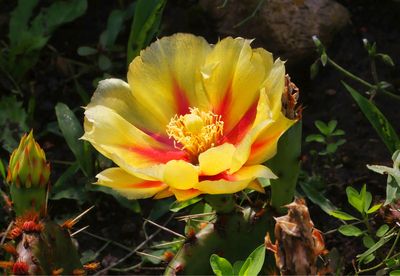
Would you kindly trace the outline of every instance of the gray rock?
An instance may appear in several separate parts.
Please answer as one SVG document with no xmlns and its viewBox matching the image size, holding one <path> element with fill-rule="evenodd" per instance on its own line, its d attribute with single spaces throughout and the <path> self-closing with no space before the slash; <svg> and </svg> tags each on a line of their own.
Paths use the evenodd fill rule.
<svg viewBox="0 0 400 276">
<path fill-rule="evenodd" d="M 345 7 L 332 0 L 228 0 L 224 7 L 221 6 L 224 1 L 208 0 L 199 0 L 202 6 L 217 22 L 218 31 L 223 36 L 240 36 L 246 38 L 255 38 L 254 45 L 264 47 L 270 51 L 284 59 L 288 59 L 289 64 L 293 65 L 311 56 L 314 52 L 315 47 L 312 40 L 312 36 L 316 35 L 325 43 L 329 43 L 332 39 L 335 33 L 345 26 L 349 21 L 349 13 Z M 247 18 L 255 11 L 257 11 L 253 17 Z"/>
</svg>

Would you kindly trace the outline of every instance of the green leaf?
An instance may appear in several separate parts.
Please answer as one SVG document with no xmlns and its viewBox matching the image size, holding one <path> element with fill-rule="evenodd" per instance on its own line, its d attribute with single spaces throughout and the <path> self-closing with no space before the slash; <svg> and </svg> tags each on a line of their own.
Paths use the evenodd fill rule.
<svg viewBox="0 0 400 276">
<path fill-rule="evenodd" d="M 365 98 L 358 92 L 344 82 L 341 82 L 348 91 L 356 102 L 362 111 L 374 128 L 392 155 L 400 147 L 400 141 L 398 136 L 393 127 L 386 118 L 376 106 Z"/>
<path fill-rule="evenodd" d="M 2 160 L 0 158 L 0 174 L 5 181 L 6 178 L 6 170 Z"/>
<path fill-rule="evenodd" d="M 56 28 L 66 23 L 71 22 L 85 13 L 87 8 L 87 0 L 70 0 L 68 1 L 54 1 L 49 7 L 43 8 L 40 12 L 32 21 L 31 32 L 45 36 L 54 32 Z"/>
<path fill-rule="evenodd" d="M 98 52 L 97 49 L 90 47 L 86 46 L 82 46 L 77 49 L 77 51 L 78 55 L 83 56 L 87 56 L 96 54 Z"/>
<path fill-rule="evenodd" d="M 213 254 L 212 254 L 210 258 L 210 264 L 215 275 L 220 276 L 229 275 L 233 275 L 233 268 L 230 262 L 224 258 L 217 256 L 219 255 Z"/>
<path fill-rule="evenodd" d="M 323 122 L 319 120 L 316 120 L 314 124 L 315 124 L 315 125 L 322 134 L 327 135 L 329 134 L 329 129 L 328 125 L 327 125 Z"/>
<path fill-rule="evenodd" d="M 333 136 L 341 136 L 345 134 L 345 132 L 341 129 L 336 129 L 335 131 L 330 134 Z"/>
<path fill-rule="evenodd" d="M 357 257 L 359 261 L 363 261 L 367 256 L 376 251 L 389 241 L 391 240 L 392 236 L 383 236 L 382 238 L 367 250 L 361 254 L 357 255 Z"/>
<path fill-rule="evenodd" d="M 363 241 L 363 245 L 367 248 L 370 248 L 376 243 L 374 239 L 369 235 L 364 235 L 362 241 Z"/>
<path fill-rule="evenodd" d="M 358 220 L 357 218 L 349 214 L 342 211 L 334 210 L 329 213 L 330 215 L 343 220 Z"/>
<path fill-rule="evenodd" d="M 160 24 L 161 20 L 162 13 L 166 3 L 166 0 L 138 0 L 136 3 L 134 18 L 132 22 L 129 38 L 127 49 L 127 63 L 129 64 L 133 59 L 133 58 L 139 54 L 140 50 L 147 46 L 151 41 L 157 32 Z"/>
<path fill-rule="evenodd" d="M 323 135 L 319 134 L 310 134 L 312 135 L 308 135 L 305 140 L 307 142 L 313 142 L 313 141 L 321 143 L 325 143 L 325 137 Z"/>
<path fill-rule="evenodd" d="M 247 276 L 258 275 L 262 268 L 264 263 L 266 249 L 264 244 L 262 244 L 253 251 L 246 260 L 239 272 L 239 276 Z"/>
<path fill-rule="evenodd" d="M 389 226 L 386 224 L 382 224 L 384 225 L 381 225 L 378 229 L 376 233 L 376 236 L 381 238 L 382 237 L 389 231 Z"/>
<path fill-rule="evenodd" d="M 236 261 L 233 265 L 233 275 L 239 275 L 240 270 L 245 262 L 243 261 Z"/>
<path fill-rule="evenodd" d="M 363 231 L 357 227 L 352 225 L 341 225 L 343 226 L 339 227 L 338 231 L 342 234 L 346 236 L 353 236 L 357 237 L 363 235 Z"/>
<path fill-rule="evenodd" d="M 392 276 L 400 276 L 400 270 L 394 270 L 390 272 L 389 275 Z"/>
<path fill-rule="evenodd" d="M 339 146 L 335 143 L 330 143 L 332 144 L 328 144 L 326 147 L 326 151 L 328 154 L 332 154 L 336 152 L 338 147 Z"/>
<path fill-rule="evenodd" d="M 317 205 L 324 211 L 328 214 L 337 209 L 337 207 L 328 199 L 321 193 L 316 189 L 310 183 L 306 182 L 300 182 L 300 185 L 302 189 L 305 194 L 313 203 Z"/>
<path fill-rule="evenodd" d="M 321 56 L 321 62 L 323 66 L 327 66 L 326 65 L 328 61 L 328 57 L 325 51 L 324 51 Z"/>
<path fill-rule="evenodd" d="M 319 71 L 319 60 L 316 60 L 310 67 L 310 79 L 315 79 L 315 78 L 317 75 Z"/>
<path fill-rule="evenodd" d="M 125 11 L 114 9 L 110 14 L 107 21 L 107 26 L 105 31 L 101 34 L 100 39 L 100 44 L 104 47 L 102 48 L 108 49 L 112 46 L 114 45 L 115 41 L 123 26 Z"/>
<path fill-rule="evenodd" d="M 380 208 L 382 205 L 382 203 L 378 204 L 376 204 L 371 207 L 367 212 L 367 214 L 370 214 L 375 212 L 380 209 Z"/>
<path fill-rule="evenodd" d="M 333 133 L 337 125 L 337 121 L 336 120 L 332 120 L 328 122 L 329 133 L 331 134 Z"/>
<path fill-rule="evenodd" d="M 149 219 L 154 221 L 159 219 L 160 218 L 164 215 L 170 212 L 169 209 L 171 205 L 172 203 L 173 205 L 174 199 L 171 197 L 163 199 L 161 199 L 156 201 L 154 204 L 153 208 L 151 208 L 151 211 L 149 215 Z"/>
<path fill-rule="evenodd" d="M 84 149 L 83 142 L 80 138 L 83 134 L 83 129 L 80 122 L 76 117 L 74 113 L 70 110 L 68 106 L 63 103 L 57 103 L 55 110 L 59 127 L 69 147 L 73 153 L 76 159 L 79 163 L 82 170 L 87 177 L 90 173 L 87 164 L 92 161 L 86 159 L 90 158 L 84 153 Z"/>
<path fill-rule="evenodd" d="M 381 54 L 381 53 L 377 55 L 382 59 L 382 60 L 384 63 L 390 66 L 394 67 L 395 65 L 392 59 L 389 55 L 385 54 Z"/>
<path fill-rule="evenodd" d="M 101 55 L 100 54 L 98 58 L 98 62 L 99 68 L 103 71 L 105 71 L 111 68 L 112 64 L 111 60 L 106 56 L 102 54 Z"/>
<path fill-rule="evenodd" d="M 348 202 L 357 210 L 361 213 L 363 213 L 364 209 L 364 203 L 362 199 L 362 196 L 352 187 L 348 186 L 346 189 L 347 199 L 348 197 Z"/>
<path fill-rule="evenodd" d="M 376 254 L 370 254 L 366 256 L 362 261 L 365 265 L 366 264 L 370 263 L 376 258 L 375 255 Z"/>
<path fill-rule="evenodd" d="M 202 198 L 200 197 L 196 197 L 185 201 L 179 202 L 181 201 L 175 201 L 170 207 L 170 211 L 175 212 L 177 212 L 185 208 L 198 202 L 202 200 Z"/>
</svg>

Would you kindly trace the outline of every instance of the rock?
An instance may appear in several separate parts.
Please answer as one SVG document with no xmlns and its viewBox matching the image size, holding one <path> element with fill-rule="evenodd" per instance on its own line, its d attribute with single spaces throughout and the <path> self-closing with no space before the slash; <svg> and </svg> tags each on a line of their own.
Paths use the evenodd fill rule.
<svg viewBox="0 0 400 276">
<path fill-rule="evenodd" d="M 311 56 L 314 52 L 315 47 L 311 37 L 316 34 L 324 43 L 329 43 L 332 39 L 335 33 L 345 26 L 349 21 L 349 13 L 345 7 L 332 0 L 228 0 L 225 6 L 221 6 L 224 1 L 208 0 L 199 0 L 202 7 L 216 20 L 218 31 L 222 36 L 239 36 L 247 38 L 255 38 L 255 45 L 264 47 L 283 59 L 288 59 L 289 65 L 293 65 Z M 246 20 L 244 20 L 256 11 L 254 16 Z"/>
</svg>

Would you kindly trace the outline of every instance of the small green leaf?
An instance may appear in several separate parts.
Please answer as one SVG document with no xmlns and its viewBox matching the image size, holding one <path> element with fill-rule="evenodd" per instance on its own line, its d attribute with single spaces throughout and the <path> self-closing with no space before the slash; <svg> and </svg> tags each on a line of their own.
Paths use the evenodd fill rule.
<svg viewBox="0 0 400 276">
<path fill-rule="evenodd" d="M 389 275 L 392 276 L 400 276 L 400 270 L 394 270 L 390 272 Z"/>
<path fill-rule="evenodd" d="M 305 140 L 307 142 L 311 142 L 316 141 L 314 142 L 324 143 L 325 141 L 325 137 L 323 135 L 319 134 L 310 134 L 312 135 L 308 135 Z"/>
<path fill-rule="evenodd" d="M 167 0 L 138 0 L 136 4 L 134 16 L 131 27 L 127 49 L 127 63 L 129 64 L 133 59 L 133 58 L 139 54 L 140 50 L 147 46 L 151 41 L 158 31 L 160 25 L 162 14 Z"/>
<path fill-rule="evenodd" d="M 110 68 L 111 68 L 112 63 L 110 59 L 106 56 L 102 54 L 100 56 L 99 54 L 98 62 L 99 68 L 103 71 L 105 71 L 109 69 Z"/>
<path fill-rule="evenodd" d="M 386 118 L 381 112 L 372 102 L 360 95 L 361 94 L 344 82 L 341 82 L 344 86 L 351 95 L 374 128 L 392 155 L 400 146 L 400 140 L 396 132 L 393 127 Z"/>
<path fill-rule="evenodd" d="M 239 275 L 240 270 L 245 262 L 243 261 L 236 261 L 233 265 L 233 275 Z"/>
<path fill-rule="evenodd" d="M 196 197 L 185 201 L 179 202 L 181 201 L 175 201 L 170 207 L 170 211 L 175 212 L 177 212 L 185 208 L 198 202 L 202 200 L 202 198 L 200 197 Z"/>
<path fill-rule="evenodd" d="M 367 250 L 361 254 L 357 255 L 357 258 L 360 260 L 358 261 L 363 261 L 367 256 L 376 251 L 380 248 L 385 244 L 391 240 L 392 236 L 383 236 L 380 240 L 373 245 Z"/>
<path fill-rule="evenodd" d="M 330 215 L 343 220 L 360 220 L 355 217 L 349 214 L 342 211 L 334 210 L 329 213 Z"/>
<path fill-rule="evenodd" d="M 0 173 L 3 179 L 5 180 L 6 176 L 6 170 L 2 160 L 0 158 Z"/>
<path fill-rule="evenodd" d="M 335 131 L 330 134 L 333 136 L 341 136 L 345 134 L 345 132 L 341 129 L 336 129 Z"/>
<path fill-rule="evenodd" d="M 357 237 L 362 235 L 363 233 L 363 231 L 357 227 L 352 225 L 341 225 L 343 226 L 339 227 L 338 231 L 342 234 L 346 236 L 353 236 Z"/>
<path fill-rule="evenodd" d="M 389 55 L 385 54 L 378 54 L 378 55 L 382 60 L 384 63 L 390 66 L 394 67 L 395 65 L 392 59 Z"/>
<path fill-rule="evenodd" d="M 246 260 L 245 262 L 241 268 L 239 274 L 241 276 L 247 276 L 258 275 L 262 268 L 264 263 L 266 249 L 264 244 L 262 244 L 253 251 Z"/>
<path fill-rule="evenodd" d="M 382 203 L 378 204 L 376 204 L 371 207 L 367 212 L 367 214 L 370 214 L 375 212 L 380 209 L 380 208 L 382 205 Z"/>
<path fill-rule="evenodd" d="M 368 255 L 364 258 L 362 262 L 365 264 L 371 263 L 375 258 L 375 254 L 372 254 Z"/>
<path fill-rule="evenodd" d="M 324 51 L 321 56 L 321 62 L 323 66 L 327 66 L 326 65 L 328 61 L 328 57 L 326 53 Z"/>
<path fill-rule="evenodd" d="M 361 196 L 353 187 L 349 186 L 346 189 L 347 199 L 348 197 L 348 202 L 357 210 L 361 213 L 363 213 L 364 207 L 363 202 Z"/>
<path fill-rule="evenodd" d="M 83 134 L 83 129 L 80 122 L 72 111 L 68 106 L 63 103 L 57 103 L 55 110 L 59 127 L 69 147 L 73 153 L 76 159 L 79 163 L 82 170 L 87 177 L 89 174 L 89 169 L 87 164 L 91 161 L 86 159 L 90 158 L 84 153 L 83 141 L 79 139 Z"/>
<path fill-rule="evenodd" d="M 210 258 L 210 264 L 214 273 L 218 276 L 233 275 L 233 268 L 230 262 L 224 258 L 217 256 L 219 255 L 213 254 L 212 254 Z"/>
<path fill-rule="evenodd" d="M 315 124 L 315 125 L 319 130 L 322 134 L 327 135 L 329 134 L 329 129 L 327 125 L 323 122 L 319 120 L 316 120 L 314 124 Z"/>
<path fill-rule="evenodd" d="M 83 56 L 87 56 L 95 54 L 98 52 L 97 49 L 90 47 L 86 46 L 82 46 L 77 49 L 77 51 L 78 55 Z"/>
<path fill-rule="evenodd" d="M 335 153 L 337 151 L 338 145 L 335 143 L 330 143 L 332 144 L 328 144 L 326 147 L 326 152 L 329 154 Z"/>
<path fill-rule="evenodd" d="M 368 235 L 364 235 L 362 241 L 363 241 L 363 245 L 367 248 L 370 248 L 376 243 L 372 237 Z"/>
<path fill-rule="evenodd" d="M 337 125 L 337 121 L 335 120 L 331 120 L 330 122 L 329 120 L 328 126 L 330 134 L 332 134 L 334 131 Z"/>
<path fill-rule="evenodd" d="M 389 230 L 389 226 L 386 224 L 384 224 L 380 226 L 376 233 L 376 236 L 379 237 L 383 237 Z"/>
<path fill-rule="evenodd" d="M 316 60 L 310 67 L 310 79 L 315 79 L 315 78 L 317 75 L 319 71 L 319 60 Z"/>
<path fill-rule="evenodd" d="M 336 210 L 337 208 L 336 206 L 332 204 L 332 202 L 316 189 L 315 190 L 314 186 L 307 182 L 300 182 L 300 185 L 302 189 L 305 194 L 313 203 L 317 205 L 324 211 L 328 214 L 332 211 Z"/>
</svg>

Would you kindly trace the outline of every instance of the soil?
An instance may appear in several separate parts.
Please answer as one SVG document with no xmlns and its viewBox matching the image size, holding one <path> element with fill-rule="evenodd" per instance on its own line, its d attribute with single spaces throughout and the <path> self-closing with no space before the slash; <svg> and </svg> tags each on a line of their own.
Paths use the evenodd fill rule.
<svg viewBox="0 0 400 276">
<path fill-rule="evenodd" d="M 313 60 L 309 60 L 288 71 L 292 79 L 301 90 L 301 101 L 304 107 L 303 116 L 303 127 L 304 137 L 317 131 L 314 125 L 315 120 L 329 121 L 334 119 L 338 121 L 338 127 L 346 132 L 345 137 L 347 141 L 336 153 L 336 164 L 342 164 L 342 168 L 324 168 L 322 160 L 313 170 L 322 176 L 325 184 L 327 197 L 336 205 L 346 210 L 345 186 L 352 185 L 359 188 L 366 183 L 376 202 L 385 197 L 386 179 L 368 170 L 365 164 L 378 164 L 391 165 L 391 157 L 389 152 L 340 81 L 344 80 L 362 93 L 365 88 L 348 79 L 330 67 L 322 68 L 314 80 L 310 80 L 309 68 Z M 21 84 L 23 90 L 28 94 L 34 95 L 37 103 L 32 126 L 37 132 L 44 134 L 38 139 L 46 151 L 49 160 L 73 161 L 74 157 L 66 145 L 62 137 L 44 131 L 48 122 L 56 122 L 54 107 L 57 102 L 64 102 L 82 118 L 82 100 L 76 92 L 73 75 L 82 74 L 76 79 L 90 97 L 94 89 L 93 80 L 104 75 L 99 69 L 92 69 L 83 74 L 78 63 L 90 65 L 91 61 L 77 55 L 76 48 L 85 45 L 96 46 L 99 35 L 105 27 L 109 12 L 126 1 L 102 2 L 91 0 L 86 15 L 62 27 L 56 32 L 43 52 L 34 70 L 29 73 L 27 81 Z M 399 1 L 381 0 L 343 0 L 338 1 L 350 10 L 351 23 L 338 34 L 327 48 L 330 57 L 345 68 L 366 80 L 371 80 L 368 56 L 362 45 L 362 37 L 377 43 L 378 51 L 390 55 L 396 65 L 400 63 L 400 5 Z M 97 207 L 81 220 L 80 226 L 90 225 L 89 231 L 108 240 L 116 241 L 128 247 L 133 247 L 141 243 L 145 238 L 142 228 L 143 218 L 147 218 L 156 203 L 150 200 L 141 200 L 142 214 L 135 213 L 123 207 L 112 197 L 99 193 L 91 193 L 88 202 L 81 207 L 75 200 L 60 200 L 52 202 L 50 214 L 61 219 L 68 215 L 78 213 L 93 204 Z M 215 42 L 219 36 L 215 31 L 215 22 L 197 5 L 197 1 L 170 0 L 166 6 L 160 36 L 181 32 L 188 32 L 204 36 L 211 42 Z M 362 250 L 359 242 L 345 238 L 337 233 L 325 236 L 328 249 L 337 248 L 344 258 L 345 272 L 352 273 L 351 260 Z M 400 134 L 400 119 L 396 102 L 379 94 L 375 99 L 377 105 L 393 125 L 396 131 Z M 317 206 L 310 204 L 311 215 L 316 227 L 323 232 L 339 227 L 340 223 L 326 214 Z M 378 62 L 379 78 L 393 84 L 396 92 L 400 91 L 400 66 L 390 67 Z M 96 258 L 105 266 L 127 254 L 127 251 L 110 243 Z M 81 251 L 92 250 L 96 252 L 103 246 L 105 242 L 86 234 L 81 234 L 77 236 Z M 311 149 L 315 149 L 315 145 L 304 143 L 302 157 L 304 170 L 310 173 L 313 158 L 310 154 Z M 2 34 L 6 34 L 9 13 L 13 8 L 13 4 L 7 4 L 0 13 L 0 29 Z M 114 77 L 125 78 L 126 71 L 123 57 L 115 56 L 120 65 L 112 71 Z M 151 268 L 132 271 L 141 274 L 161 274 L 163 264 Z M 67 167 L 54 161 L 52 179 L 55 181 Z M 3 231 L 10 216 L 4 209 L 0 209 L 0 221 Z M 124 45 L 128 35 L 128 25 L 118 38 L 117 43 Z M 168 227 L 178 232 L 183 233 L 183 223 L 169 223 Z M 129 259 L 126 265 L 138 263 L 141 258 L 136 257 Z M 171 240 L 171 235 L 164 232 L 158 239 Z M 3 91 L 7 91 L 7 82 L 0 76 Z M 78 174 L 72 181 L 79 183 L 83 176 Z M 4 161 L 8 153 L 2 150 L 1 155 Z M 149 227 L 148 234 L 154 232 L 155 228 Z M 162 217 L 161 222 L 169 218 L 167 214 Z M 1 35 L 0 40 L 6 40 L 5 35 Z M 24 106 L 28 105 L 26 96 Z"/>
</svg>

